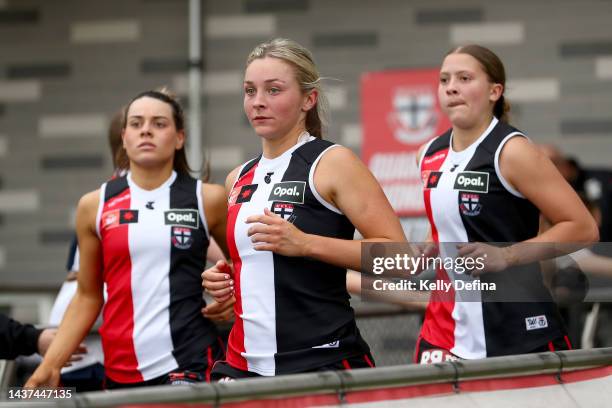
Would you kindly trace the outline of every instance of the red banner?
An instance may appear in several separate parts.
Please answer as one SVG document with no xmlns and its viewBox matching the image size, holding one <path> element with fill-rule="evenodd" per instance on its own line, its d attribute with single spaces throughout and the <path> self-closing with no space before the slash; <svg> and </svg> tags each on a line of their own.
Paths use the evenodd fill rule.
<svg viewBox="0 0 612 408">
<path fill-rule="evenodd" d="M 362 91 L 361 98 L 363 138 L 362 149 L 362 159 L 377 178 L 398 216 L 424 216 L 421 178 L 416 165 L 416 156 L 418 148 L 432 138 L 444 132 L 450 127 L 450 123 L 440 109 L 437 98 L 437 92 L 439 69 L 422 69 L 365 73 L 361 80 Z"/>
</svg>

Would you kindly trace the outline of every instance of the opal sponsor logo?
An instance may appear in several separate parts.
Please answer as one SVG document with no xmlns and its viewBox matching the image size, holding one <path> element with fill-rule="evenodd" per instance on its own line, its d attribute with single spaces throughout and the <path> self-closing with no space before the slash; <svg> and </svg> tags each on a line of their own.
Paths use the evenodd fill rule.
<svg viewBox="0 0 612 408">
<path fill-rule="evenodd" d="M 462 191 L 480 193 L 488 193 L 489 181 L 489 174 L 485 172 L 474 172 L 466 171 L 458 173 L 458 174 L 455 180 L 454 189 Z"/>
<path fill-rule="evenodd" d="M 165 225 L 179 226 L 196 229 L 199 228 L 199 219 L 197 210 L 185 210 L 173 209 L 173 210 L 164 211 Z"/>
<path fill-rule="evenodd" d="M 270 195 L 267 201 L 280 202 L 284 202 L 302 204 L 304 203 L 305 182 L 301 181 L 287 181 L 274 184 Z"/>
</svg>

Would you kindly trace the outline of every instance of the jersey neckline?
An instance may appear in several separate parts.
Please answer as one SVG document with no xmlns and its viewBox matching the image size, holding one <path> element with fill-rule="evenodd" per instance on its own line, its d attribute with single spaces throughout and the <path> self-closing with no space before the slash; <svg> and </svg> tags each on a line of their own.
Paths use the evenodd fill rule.
<svg viewBox="0 0 612 408">
<path fill-rule="evenodd" d="M 274 158 L 267 158 L 262 154 L 258 164 L 263 167 L 266 167 L 285 160 L 289 156 L 298 148 L 306 143 L 311 141 L 315 139 L 315 137 L 310 135 L 308 131 L 304 131 L 297 139 L 297 143 L 288 149 L 280 155 Z"/>
<path fill-rule="evenodd" d="M 489 125 L 481 135 L 473 142 L 469 146 L 464 149 L 460 151 L 455 151 L 453 148 L 453 132 L 451 132 L 449 144 L 448 156 L 456 161 L 460 161 L 467 157 L 472 155 L 476 147 L 488 136 L 498 123 L 499 121 L 494 115 Z"/>
<path fill-rule="evenodd" d="M 173 170 L 169 178 L 165 181 L 158 187 L 152 190 L 146 190 L 136 184 L 132 178 L 132 174 L 129 170 L 126 177 L 127 178 L 128 186 L 133 190 L 137 192 L 142 195 L 153 195 L 169 187 L 175 181 L 177 177 L 177 173 Z"/>
</svg>

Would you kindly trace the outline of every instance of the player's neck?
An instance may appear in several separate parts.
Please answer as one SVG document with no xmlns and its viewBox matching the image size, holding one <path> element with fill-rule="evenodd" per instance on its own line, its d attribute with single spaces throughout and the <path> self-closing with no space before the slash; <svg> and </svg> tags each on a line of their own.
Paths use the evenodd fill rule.
<svg viewBox="0 0 612 408">
<path fill-rule="evenodd" d="M 453 132 L 452 149 L 457 152 L 463 151 L 475 142 L 485 131 L 491 123 L 492 117 L 487 116 L 478 121 L 475 125 L 468 128 L 453 127 Z"/>
<path fill-rule="evenodd" d="M 263 156 L 267 159 L 273 159 L 281 155 L 292 147 L 296 145 L 301 135 L 304 133 L 305 129 L 301 126 L 297 127 L 297 126 L 284 136 L 279 138 L 263 139 L 262 146 Z"/>
<path fill-rule="evenodd" d="M 172 163 L 170 163 L 162 167 L 146 168 L 132 165 L 130 169 L 131 177 L 132 180 L 136 185 L 144 190 L 153 190 L 159 187 L 170 178 L 173 170 Z"/>
</svg>

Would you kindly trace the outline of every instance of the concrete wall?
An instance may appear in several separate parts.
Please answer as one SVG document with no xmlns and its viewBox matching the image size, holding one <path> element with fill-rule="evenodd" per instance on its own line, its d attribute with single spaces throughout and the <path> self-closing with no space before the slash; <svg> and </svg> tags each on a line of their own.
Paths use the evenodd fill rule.
<svg viewBox="0 0 612 408">
<path fill-rule="evenodd" d="M 359 82 L 362 72 L 392 68 L 438 66 L 444 53 L 455 44 L 474 41 L 489 45 L 504 59 L 509 77 L 509 96 L 515 111 L 513 123 L 539 141 L 556 142 L 587 165 L 608 165 L 611 148 L 612 108 L 612 0 L 517 0 L 513 1 L 391 0 L 367 1 L 345 0 L 203 0 L 205 86 L 203 90 L 204 147 L 212 166 L 213 181 L 222 182 L 230 169 L 258 152 L 258 141 L 242 114 L 241 77 L 246 54 L 259 42 L 277 36 L 293 38 L 313 50 L 323 76 L 339 79 L 327 82 L 333 109 L 329 138 L 360 151 Z M 187 0 L 0 0 L 0 284 L 52 285 L 61 282 L 76 202 L 83 193 L 94 189 L 110 174 L 111 166 L 105 136 L 107 122 L 113 113 L 137 92 L 164 84 L 186 97 L 187 33 Z"/>
</svg>

